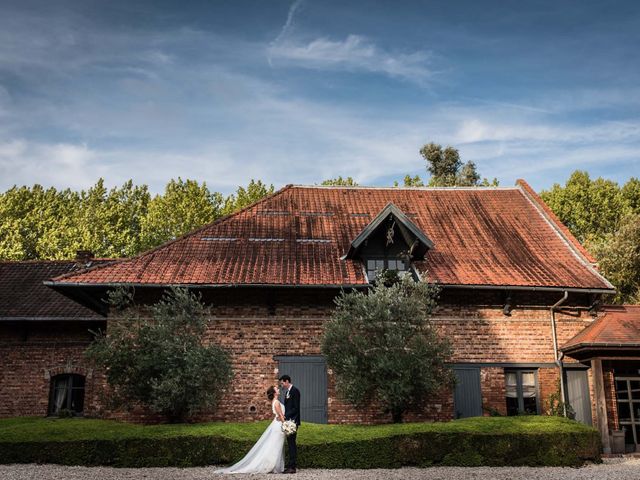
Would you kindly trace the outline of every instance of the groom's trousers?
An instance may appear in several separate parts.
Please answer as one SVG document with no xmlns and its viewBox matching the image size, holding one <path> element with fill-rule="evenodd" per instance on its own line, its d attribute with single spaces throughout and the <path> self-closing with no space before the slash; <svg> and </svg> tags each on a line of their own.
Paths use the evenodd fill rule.
<svg viewBox="0 0 640 480">
<path fill-rule="evenodd" d="M 287 437 L 288 446 L 289 450 L 289 457 L 288 468 L 297 468 L 297 447 L 296 442 L 297 432 Z"/>
</svg>

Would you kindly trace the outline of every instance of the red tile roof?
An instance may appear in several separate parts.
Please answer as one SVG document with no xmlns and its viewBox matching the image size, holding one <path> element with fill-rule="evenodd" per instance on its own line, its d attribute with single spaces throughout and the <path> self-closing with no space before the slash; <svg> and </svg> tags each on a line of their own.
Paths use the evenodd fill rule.
<svg viewBox="0 0 640 480">
<path fill-rule="evenodd" d="M 561 350 L 567 353 L 580 349 L 588 348 L 635 347 L 640 348 L 640 305 L 625 305 L 623 306 L 609 306 L 604 308 L 604 314 L 583 330 L 561 347 Z"/>
<path fill-rule="evenodd" d="M 218 220 L 185 236 L 131 259 L 57 278 L 55 283 L 61 285 L 131 284 L 138 285 L 260 285 L 337 286 L 365 285 L 367 281 L 361 263 L 356 260 L 342 260 L 352 241 L 390 201 L 399 208 L 436 244 L 423 261 L 415 264 L 422 271 L 428 271 L 431 280 L 450 285 L 541 287 L 588 289 L 612 289 L 611 285 L 594 269 L 581 246 L 570 233 L 545 211 L 542 201 L 521 181 L 515 188 L 393 188 L 289 186 L 237 213 Z"/>
<path fill-rule="evenodd" d="M 76 273 L 84 268 L 73 259 L 63 261 L 35 261 L 13 262 L 0 262 L 0 321 L 13 320 L 104 320 L 104 318 L 94 312 L 44 285 L 44 281 L 63 274 Z M 95 265 L 105 261 L 94 261 Z"/>
</svg>

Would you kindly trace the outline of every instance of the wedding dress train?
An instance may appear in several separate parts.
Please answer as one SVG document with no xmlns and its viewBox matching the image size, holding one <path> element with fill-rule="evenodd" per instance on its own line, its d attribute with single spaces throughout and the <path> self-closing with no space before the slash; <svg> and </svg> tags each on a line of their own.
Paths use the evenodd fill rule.
<svg viewBox="0 0 640 480">
<path fill-rule="evenodd" d="M 276 415 L 274 419 L 256 443 L 242 460 L 229 467 L 215 471 L 215 473 L 223 474 L 246 473 L 282 473 L 284 470 L 284 457 L 283 448 L 285 436 L 281 429 L 282 424 L 277 418 L 275 407 L 275 400 L 272 404 L 272 412 Z M 284 411 L 284 405 L 280 402 L 282 411 Z"/>
</svg>

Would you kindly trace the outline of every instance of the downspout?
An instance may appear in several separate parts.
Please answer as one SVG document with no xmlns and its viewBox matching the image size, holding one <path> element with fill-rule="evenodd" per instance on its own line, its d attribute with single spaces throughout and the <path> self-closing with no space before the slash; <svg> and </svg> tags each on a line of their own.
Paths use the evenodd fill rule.
<svg viewBox="0 0 640 480">
<path fill-rule="evenodd" d="M 550 318 L 551 322 L 554 356 L 555 362 L 558 367 L 560 376 L 560 392 L 563 408 L 563 416 L 566 416 L 566 401 L 564 383 L 563 372 L 562 357 L 559 356 L 558 351 L 558 345 L 556 329 L 555 313 L 556 309 L 562 305 L 568 298 L 569 292 L 565 290 L 562 298 L 550 308 Z"/>
</svg>

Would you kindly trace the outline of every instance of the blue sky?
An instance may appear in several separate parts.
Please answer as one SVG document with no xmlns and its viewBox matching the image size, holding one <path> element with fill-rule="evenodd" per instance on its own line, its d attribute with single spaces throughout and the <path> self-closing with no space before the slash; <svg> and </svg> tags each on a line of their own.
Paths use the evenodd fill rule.
<svg viewBox="0 0 640 480">
<path fill-rule="evenodd" d="M 288 183 L 312 184 L 337 175 L 352 176 L 365 185 L 388 185 L 407 174 L 426 174 L 418 149 L 429 140 L 458 147 L 464 160 L 474 160 L 482 176 L 498 177 L 504 186 L 523 176 L 538 190 L 563 181 L 577 168 L 621 182 L 640 171 L 640 2 L 540 1 L 294 1 L 58 1 L 0 0 L 0 190 L 19 183 L 84 189 L 101 176 L 112 186 L 131 178 L 159 193 L 170 177 L 195 178 L 226 194 L 255 177 L 279 187 Z"/>
</svg>

